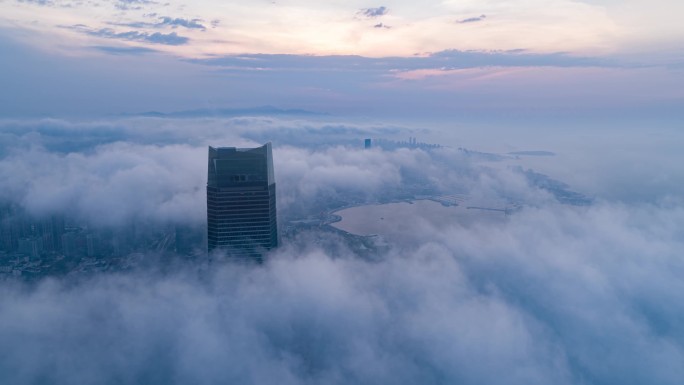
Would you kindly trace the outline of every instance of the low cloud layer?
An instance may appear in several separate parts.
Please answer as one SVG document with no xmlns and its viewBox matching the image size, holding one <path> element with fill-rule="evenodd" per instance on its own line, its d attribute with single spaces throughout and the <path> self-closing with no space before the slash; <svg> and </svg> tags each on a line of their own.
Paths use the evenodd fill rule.
<svg viewBox="0 0 684 385">
<path fill-rule="evenodd" d="M 619 145 L 626 150 L 605 159 L 601 139 L 588 145 L 568 140 L 563 148 L 556 142 L 534 141 L 535 132 L 519 133 L 537 148 L 553 150 L 561 154 L 558 159 L 512 159 L 511 167 L 505 162 L 488 163 L 487 154 L 459 151 L 457 143 L 441 142 L 453 145 L 430 151 L 404 148 L 389 151 L 363 150 L 363 138 L 404 138 L 412 134 L 409 129 L 395 126 L 277 118 L 236 117 L 181 119 L 133 118 L 75 123 L 61 120 L 5 121 L 0 125 L 0 177 L 3 181 L 0 200 L 18 203 L 28 211 L 39 215 L 67 211 L 95 224 L 114 225 L 141 218 L 158 223 L 204 223 L 207 145 L 249 147 L 273 141 L 280 204 L 279 208 L 286 217 L 305 216 L 320 212 L 320 206 L 336 200 L 375 202 L 408 185 L 412 194 L 424 187 L 441 194 L 465 194 L 489 203 L 504 200 L 535 206 L 555 201 L 554 196 L 530 180 L 535 175 L 516 165 L 527 165 L 569 185 L 568 189 L 602 200 L 617 200 L 625 202 L 678 202 L 684 176 L 676 165 L 668 160 L 677 148 L 650 141 L 635 131 L 624 132 Z M 638 156 L 631 148 L 660 149 L 660 155 Z M 641 169 L 624 170 L 624 165 L 638 160 Z M 654 179 L 651 171 L 657 168 L 662 178 Z M 489 134 L 505 137 L 504 130 Z M 633 134 L 633 140 L 624 139 Z"/>
<path fill-rule="evenodd" d="M 208 267 L 203 279 L 186 272 L 160 278 L 151 272 L 100 276 L 77 283 L 48 280 L 33 288 L 4 282 L 0 287 L 0 339 L 5 353 L 0 356 L 0 372 L 14 385 L 46 381 L 52 384 L 138 382 L 166 384 L 227 382 L 265 384 L 407 383 L 519 384 L 540 383 L 575 384 L 678 384 L 684 374 L 681 364 L 684 354 L 684 335 L 679 324 L 684 314 L 682 244 L 679 230 L 684 224 L 684 210 L 672 207 L 607 205 L 583 210 L 565 207 L 526 210 L 495 227 L 449 227 L 422 233 L 412 248 L 392 250 L 380 261 L 368 262 L 346 254 L 335 256 L 314 247 L 281 249 L 263 266 Z"/>
<path fill-rule="evenodd" d="M 476 196 L 485 201 L 497 201 L 504 197 L 521 203 L 554 200 L 549 193 L 530 185 L 525 174 L 517 169 L 484 167 L 477 162 L 477 156 L 454 148 L 445 147 L 431 151 L 403 148 L 387 151 L 363 149 L 362 138 L 396 136 L 402 129 L 385 126 L 317 123 L 301 121 L 238 117 L 212 120 L 194 120 L 197 128 L 190 132 L 184 129 L 188 121 L 169 119 L 139 118 L 78 124 L 55 120 L 4 123 L 4 136 L 0 138 L 0 176 L 5 182 L 0 197 L 4 202 L 15 202 L 36 216 L 67 212 L 95 225 L 119 226 L 131 220 L 198 225 L 204 223 L 207 146 L 234 145 L 240 147 L 256 146 L 271 140 L 275 145 L 274 155 L 279 196 L 279 209 L 286 218 L 317 214 L 332 202 L 378 202 L 406 187 L 409 195 L 423 188 L 442 194 L 462 193 Z"/>
<path fill-rule="evenodd" d="M 288 240 L 262 266 L 226 265 L 172 261 L 168 255 L 139 255 L 168 270 L 153 268 L 83 277 L 52 278 L 29 284 L 7 279 L 0 284 L 0 373 L 9 384 L 82 383 L 210 384 L 220 382 L 265 384 L 420 383 L 505 384 L 678 384 L 684 376 L 684 330 L 683 239 L 684 217 L 679 189 L 656 195 L 654 186 L 650 199 L 629 204 L 602 195 L 590 206 L 561 205 L 550 193 L 528 182 L 527 174 L 483 154 L 446 147 L 429 151 L 413 148 L 362 150 L 362 138 L 417 135 L 397 126 L 261 117 L 237 117 L 221 119 L 178 119 L 132 118 L 84 122 L 50 120 L 1 122 L 0 139 L 0 197 L 38 214 L 64 208 L 94 224 L 113 226 L 135 219 L 159 223 L 201 224 L 204 220 L 206 145 L 252 146 L 273 140 L 280 211 L 303 215 L 313 206 L 341 195 L 371 202 L 411 183 L 445 193 L 464 193 L 485 201 L 505 197 L 523 204 L 519 210 L 496 221 L 426 220 L 421 213 L 405 218 L 401 239 L 365 259 L 355 254 L 347 239 L 332 232 L 309 229 Z M 600 176 L 614 174 L 632 155 L 615 151 L 607 169 L 593 168 L 589 180 L 604 181 L 603 191 L 626 189 L 618 180 Z M 557 156 L 543 158 L 543 163 L 562 162 L 559 171 L 582 159 L 562 156 L 563 149 L 551 148 Z M 633 143 L 648 144 L 638 131 L 622 131 Z M 663 173 L 677 167 L 656 157 Z M 599 156 L 604 137 L 594 134 Z"/>
</svg>

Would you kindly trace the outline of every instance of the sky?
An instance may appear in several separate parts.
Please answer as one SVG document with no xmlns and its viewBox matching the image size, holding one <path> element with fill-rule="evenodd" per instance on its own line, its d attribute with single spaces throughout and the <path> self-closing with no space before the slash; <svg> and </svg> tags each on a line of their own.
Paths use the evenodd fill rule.
<svg viewBox="0 0 684 385">
<path fill-rule="evenodd" d="M 389 2 L 376 4 L 358 1 L 342 1 L 160 2 L 144 0 L 95 1 L 3 0 L 0 4 L 0 80 L 2 87 L 0 114 L 7 116 L 83 116 L 206 108 L 235 108 L 270 105 L 282 108 L 302 108 L 344 116 L 421 118 L 427 116 L 523 117 L 641 119 L 681 119 L 684 82 L 684 30 L 677 16 L 684 10 L 682 3 L 672 0 L 579 1 L 555 0 Z"/>
</svg>

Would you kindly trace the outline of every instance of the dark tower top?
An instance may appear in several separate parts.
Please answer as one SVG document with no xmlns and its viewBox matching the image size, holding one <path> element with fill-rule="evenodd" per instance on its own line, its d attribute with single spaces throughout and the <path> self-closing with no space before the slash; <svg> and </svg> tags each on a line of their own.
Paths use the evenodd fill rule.
<svg viewBox="0 0 684 385">
<path fill-rule="evenodd" d="M 208 186 L 217 187 L 230 187 L 264 185 L 269 185 L 275 183 L 274 178 L 271 144 L 270 142 L 260 147 L 252 148 L 220 147 L 216 148 L 209 146 L 208 169 Z"/>
</svg>

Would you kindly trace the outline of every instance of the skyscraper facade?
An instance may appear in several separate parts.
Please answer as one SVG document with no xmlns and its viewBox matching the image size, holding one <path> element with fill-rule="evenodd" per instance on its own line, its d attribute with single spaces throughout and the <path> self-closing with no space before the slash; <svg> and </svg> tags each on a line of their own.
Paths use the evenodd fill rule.
<svg viewBox="0 0 684 385">
<path fill-rule="evenodd" d="M 225 250 L 230 256 L 260 259 L 264 251 L 277 247 L 279 240 L 276 216 L 276 188 L 274 178 L 271 143 L 255 148 L 209 147 L 208 160 L 207 204 L 207 236 L 209 253 L 217 249 Z"/>
</svg>

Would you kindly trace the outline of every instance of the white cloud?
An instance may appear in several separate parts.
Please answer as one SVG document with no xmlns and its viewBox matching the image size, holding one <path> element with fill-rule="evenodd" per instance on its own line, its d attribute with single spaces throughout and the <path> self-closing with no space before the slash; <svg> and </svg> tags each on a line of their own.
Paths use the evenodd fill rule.
<svg viewBox="0 0 684 385">
<path fill-rule="evenodd" d="M 334 259 L 325 251 L 310 247 L 280 249 L 266 265 L 216 267 L 201 281 L 188 272 L 162 277 L 143 271 L 126 275 L 105 275 L 74 283 L 47 280 L 34 288 L 1 284 L 0 342 L 13 353 L 0 357 L 0 366 L 16 384 L 30 383 L 42 378 L 56 384 L 77 382 L 108 383 L 118 380 L 152 383 L 211 383 L 218 380 L 253 383 L 422 383 L 436 381 L 467 383 L 643 383 L 676 384 L 681 379 L 684 338 L 678 325 L 683 313 L 681 243 L 678 233 L 684 222 L 684 211 L 670 207 L 605 205 L 582 210 L 555 206 L 526 210 L 494 227 L 447 227 L 416 240 L 412 247 L 393 250 L 380 261 L 370 262 L 346 255 Z"/>
<path fill-rule="evenodd" d="M 0 342 L 7 354 L 0 354 L 0 370 L 11 383 L 24 384 L 46 381 L 54 384 L 127 382 L 208 384 L 223 381 L 242 383 L 444 383 L 678 384 L 683 376 L 684 336 L 679 325 L 684 313 L 683 211 L 681 201 L 654 194 L 649 201 L 628 205 L 604 199 L 589 207 L 561 206 L 547 193 L 534 187 L 515 169 L 475 161 L 456 149 L 379 151 L 359 149 L 361 137 L 406 133 L 397 127 L 264 118 L 199 119 L 132 119 L 79 123 L 56 121 L 2 122 L 0 170 L 3 198 L 14 198 L 35 212 L 67 207 L 74 213 L 104 223 L 118 223 L 135 216 L 153 221 L 203 222 L 206 145 L 252 146 L 273 137 L 281 208 L 301 208 L 335 193 L 374 199 L 414 177 L 442 191 L 464 191 L 481 198 L 503 195 L 531 203 L 500 221 L 429 220 L 414 212 L 398 242 L 369 261 L 354 255 L 341 237 L 314 231 L 287 242 L 262 266 L 188 266 L 164 275 L 144 269 L 129 273 L 105 274 L 77 280 L 54 278 L 27 285 L 9 280 L 0 283 Z M 663 142 L 647 142 L 639 130 L 621 130 L 625 143 L 645 143 L 663 149 Z M 532 131 L 515 131 L 541 148 L 550 141 Z M 611 167 L 595 170 L 594 179 L 613 185 L 614 179 L 598 177 L 616 171 Z M 613 136 L 594 135 L 591 149 L 600 150 Z M 474 132 L 502 143 L 509 139 L 500 131 Z M 654 163 L 667 170 L 679 167 L 656 156 Z M 543 162 L 562 162 L 556 171 L 573 166 L 561 156 Z M 616 165 L 629 158 L 629 152 L 614 151 Z M 358 147 L 333 143 L 358 138 Z M 580 137 L 593 131 L 574 131 Z"/>
</svg>

